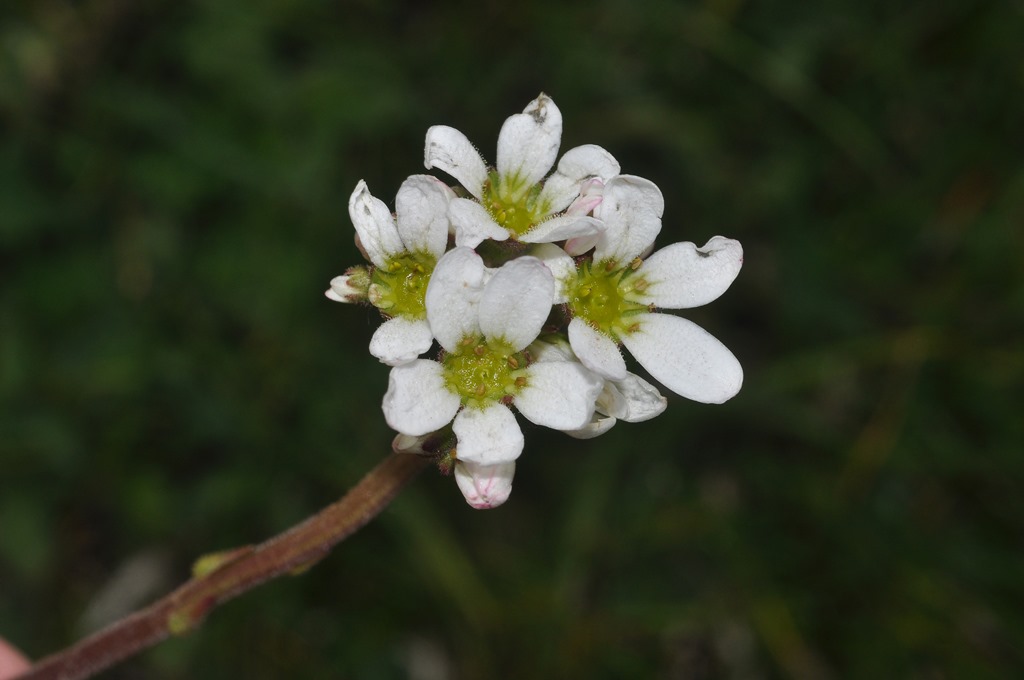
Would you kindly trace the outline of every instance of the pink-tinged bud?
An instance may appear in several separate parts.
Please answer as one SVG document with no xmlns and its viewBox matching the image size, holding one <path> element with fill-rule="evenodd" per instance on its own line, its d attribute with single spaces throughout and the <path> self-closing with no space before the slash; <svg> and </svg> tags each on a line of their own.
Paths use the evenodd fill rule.
<svg viewBox="0 0 1024 680">
<path fill-rule="evenodd" d="M 348 303 L 356 303 L 366 301 L 370 284 L 370 275 L 366 267 L 359 266 L 349 269 L 344 275 L 333 278 L 330 283 L 330 288 L 325 293 L 326 297 L 334 301 Z"/>
<path fill-rule="evenodd" d="M 599 178 L 593 178 L 582 183 L 581 190 L 579 195 L 566 210 L 566 215 L 576 215 L 581 216 L 588 215 L 598 206 L 603 202 L 603 191 L 604 184 Z"/>
<path fill-rule="evenodd" d="M 467 461 L 457 460 L 454 472 L 456 481 L 468 504 L 477 509 L 487 509 L 496 507 L 504 503 L 510 495 L 515 468 L 515 462 L 501 463 L 490 465 L 482 465 Z"/>
</svg>

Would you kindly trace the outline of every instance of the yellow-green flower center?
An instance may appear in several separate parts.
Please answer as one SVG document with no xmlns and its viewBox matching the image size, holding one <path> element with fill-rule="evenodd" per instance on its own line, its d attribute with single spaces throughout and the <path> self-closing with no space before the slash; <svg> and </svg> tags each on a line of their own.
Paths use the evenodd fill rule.
<svg viewBox="0 0 1024 680">
<path fill-rule="evenodd" d="M 636 275 L 639 259 L 624 267 L 609 259 L 598 263 L 585 262 L 579 267 L 576 280 L 570 283 L 568 289 L 568 305 L 572 316 L 582 318 L 595 328 L 618 342 L 622 336 L 638 330 L 637 323 L 632 317 L 639 313 L 650 311 L 648 305 L 642 302 L 643 294 L 649 283 L 642 277 Z"/>
<path fill-rule="evenodd" d="M 401 316 L 417 319 L 425 319 L 425 292 L 437 259 L 429 253 L 412 253 L 406 252 L 392 259 L 384 267 L 376 267 L 372 270 L 369 291 L 369 301 L 390 316 Z"/>
<path fill-rule="evenodd" d="M 482 407 L 490 403 L 514 396 L 527 384 L 526 371 L 527 359 L 523 352 L 513 352 L 507 344 L 499 341 L 488 341 L 479 336 L 466 336 L 454 352 L 447 353 L 442 360 L 445 382 L 448 388 L 459 395 L 463 404 L 472 407 Z"/>
<path fill-rule="evenodd" d="M 542 184 L 527 186 L 522 178 L 517 175 L 499 176 L 497 172 L 491 171 L 483 188 L 482 203 L 497 223 L 512 232 L 514 237 L 523 235 L 550 215 L 550 202 L 540 200 Z"/>
</svg>

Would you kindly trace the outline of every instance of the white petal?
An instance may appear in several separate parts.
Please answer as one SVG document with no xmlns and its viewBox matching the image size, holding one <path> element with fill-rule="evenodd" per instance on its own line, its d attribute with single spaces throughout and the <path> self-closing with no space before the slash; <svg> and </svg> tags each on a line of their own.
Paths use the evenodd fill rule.
<svg viewBox="0 0 1024 680">
<path fill-rule="evenodd" d="M 511 462 L 518 458 L 522 451 L 524 444 L 522 432 L 513 414 L 509 408 L 499 403 L 494 403 L 483 409 L 473 408 L 465 408 L 454 418 L 453 429 L 458 441 L 456 459 L 487 465 Z"/>
<path fill-rule="evenodd" d="M 667 388 L 684 397 L 704 403 L 722 403 L 736 394 L 742 385 L 743 371 L 736 357 L 719 341 L 701 327 L 686 319 L 666 314 L 638 314 L 639 331 L 623 335 L 622 342 L 644 368 Z"/>
<path fill-rule="evenodd" d="M 594 178 L 606 181 L 620 172 L 620 166 L 611 154 L 601 147 L 594 145 L 584 145 L 568 150 L 560 159 L 555 173 L 547 179 L 540 196 L 541 204 L 548 203 L 551 213 L 556 213 L 566 209 L 581 192 L 581 183 Z"/>
<path fill-rule="evenodd" d="M 604 414 L 616 417 L 617 418 L 626 412 L 627 408 L 626 399 L 616 387 L 616 381 L 608 380 L 604 380 L 604 386 L 595 403 L 595 411 Z"/>
<path fill-rule="evenodd" d="M 535 362 L 528 367 L 526 377 L 527 383 L 514 398 L 514 404 L 523 416 L 535 424 L 559 430 L 574 430 L 584 427 L 590 420 L 594 412 L 595 402 L 603 387 L 603 381 L 579 362 Z"/>
<path fill-rule="evenodd" d="M 704 247 L 699 249 L 691 242 L 674 243 L 659 250 L 649 257 L 636 273 L 647 281 L 648 286 L 644 293 L 646 301 L 660 307 L 672 309 L 692 308 L 706 304 L 714 300 L 727 290 L 740 271 L 743 261 L 743 249 L 738 241 L 716 235 Z"/>
<path fill-rule="evenodd" d="M 452 420 L 460 405 L 460 398 L 445 387 L 442 365 L 434 361 L 420 359 L 391 369 L 389 377 L 389 387 L 384 397 L 382 407 L 388 425 L 401 433 L 414 436 L 422 435 L 439 429 Z"/>
<path fill-rule="evenodd" d="M 457 460 L 454 471 L 454 475 L 458 486 L 469 505 L 476 509 L 488 509 L 496 507 L 504 503 L 510 495 L 515 469 L 515 462 L 503 463 L 492 465 L 481 465 L 469 461 Z"/>
<path fill-rule="evenodd" d="M 508 178 L 515 178 L 521 190 L 512 196 L 516 198 L 544 178 L 556 159 L 562 133 L 562 117 L 560 111 L 550 98 L 542 94 L 527 106 L 522 114 L 513 115 L 506 120 L 499 134 L 497 152 L 497 170 L 503 182 Z"/>
<path fill-rule="evenodd" d="M 385 321 L 373 335 L 370 344 L 370 353 L 383 363 L 394 366 L 410 362 L 429 349 L 434 341 L 429 325 L 425 319 L 414 319 L 398 316 Z"/>
<path fill-rule="evenodd" d="M 642 422 L 653 418 L 665 411 L 667 407 L 667 400 L 653 385 L 632 373 L 628 373 L 624 379 L 613 383 L 616 390 L 622 399 L 621 409 L 613 414 L 626 422 Z"/>
<path fill-rule="evenodd" d="M 396 214 L 397 228 L 407 250 L 430 253 L 439 259 L 446 249 L 449 229 L 448 204 L 454 193 L 444 184 L 435 178 L 427 175 L 414 175 L 405 180 L 398 192 L 396 199 Z"/>
<path fill-rule="evenodd" d="M 608 416 L 601 416 L 596 413 L 591 422 L 582 428 L 576 430 L 566 431 L 566 434 L 574 438 L 583 440 L 595 438 L 611 429 L 617 421 L 616 417 Z"/>
<path fill-rule="evenodd" d="M 568 336 L 573 350 L 585 366 L 603 377 L 614 380 L 622 380 L 626 374 L 625 362 L 615 342 L 608 336 L 593 328 L 582 319 L 578 318 L 573 318 L 568 327 Z"/>
<path fill-rule="evenodd" d="M 342 275 L 333 278 L 330 283 L 330 287 L 325 293 L 326 297 L 336 302 L 353 303 L 367 300 L 367 292 L 365 289 L 361 290 L 351 284 L 351 275 Z M 366 279 L 364 271 L 361 279 Z"/>
<path fill-rule="evenodd" d="M 538 258 L 522 256 L 503 265 L 487 283 L 479 303 L 479 325 L 484 336 L 490 340 L 502 340 L 510 344 L 514 351 L 520 351 L 536 339 L 550 313 L 554 298 L 554 280 L 550 271 Z"/>
<path fill-rule="evenodd" d="M 482 198 L 482 189 L 487 177 L 486 164 L 479 153 L 465 135 L 456 129 L 446 126 L 433 126 L 427 130 L 424 161 L 426 169 L 437 168 L 447 173 L 459 181 L 462 186 L 478 199 Z"/>
<path fill-rule="evenodd" d="M 534 361 L 542 362 L 551 361 L 578 361 L 577 357 L 572 351 L 571 347 L 564 335 L 553 335 L 547 335 L 531 344 L 528 349 Z"/>
<path fill-rule="evenodd" d="M 541 260 L 551 272 L 555 280 L 554 304 L 562 304 L 568 301 L 565 291 L 568 284 L 576 279 L 577 272 L 575 261 L 564 250 L 552 243 L 543 243 L 530 248 L 529 254 Z"/>
<path fill-rule="evenodd" d="M 571 215 L 565 215 L 546 220 L 538 224 L 517 239 L 527 243 L 547 243 L 580 237 L 596 235 L 605 230 L 604 223 L 594 218 Z"/>
<path fill-rule="evenodd" d="M 477 308 L 486 280 L 486 273 L 482 259 L 472 249 L 457 247 L 445 254 L 436 265 L 425 294 L 426 315 L 432 332 L 442 346 L 450 352 L 455 350 L 462 339 L 468 335 L 477 335 L 480 331 Z"/>
<path fill-rule="evenodd" d="M 661 228 L 661 219 L 664 209 L 664 198 L 657 186 L 648 180 L 630 175 L 619 175 L 609 180 L 604 186 L 602 203 L 594 210 L 594 216 L 604 221 L 606 225 L 605 233 L 598 241 L 594 255 L 595 262 L 611 259 L 621 264 L 628 263 L 639 255 L 653 243 Z"/>
<path fill-rule="evenodd" d="M 591 236 L 587 236 L 571 239 L 566 242 L 564 247 L 567 253 L 572 256 L 580 256 L 594 248 L 602 236 L 602 232 Z"/>
<path fill-rule="evenodd" d="M 384 266 L 393 255 L 403 252 L 405 248 L 400 237 L 391 212 L 383 202 L 372 196 L 365 182 L 361 179 L 349 199 L 349 214 L 358 235 L 361 245 L 370 261 L 377 266 Z"/>
<path fill-rule="evenodd" d="M 495 222 L 493 218 L 482 205 L 470 199 L 456 198 L 449 204 L 449 215 L 456 234 L 456 245 L 474 248 L 487 239 L 498 241 L 503 241 L 509 238 L 509 232 Z"/>
</svg>

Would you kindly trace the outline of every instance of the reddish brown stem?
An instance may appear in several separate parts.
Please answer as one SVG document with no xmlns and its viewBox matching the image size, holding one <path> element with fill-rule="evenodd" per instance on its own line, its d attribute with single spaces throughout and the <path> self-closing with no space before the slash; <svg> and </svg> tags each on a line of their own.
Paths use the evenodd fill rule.
<svg viewBox="0 0 1024 680">
<path fill-rule="evenodd" d="M 62 651 L 46 657 L 14 680 L 76 680 L 88 677 L 175 634 L 185 632 L 197 626 L 208 613 L 221 604 L 271 579 L 304 569 L 321 559 L 336 545 L 378 515 L 413 478 L 431 462 L 429 458 L 406 454 L 392 454 L 373 469 L 340 500 L 288 530 L 258 545 L 224 552 L 204 558 L 196 568 L 201 573 L 160 600 Z"/>
</svg>

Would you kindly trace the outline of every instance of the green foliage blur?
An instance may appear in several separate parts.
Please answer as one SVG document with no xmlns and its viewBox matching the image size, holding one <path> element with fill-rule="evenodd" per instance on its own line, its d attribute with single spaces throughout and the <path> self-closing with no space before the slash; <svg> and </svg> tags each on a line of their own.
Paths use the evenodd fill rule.
<svg viewBox="0 0 1024 680">
<path fill-rule="evenodd" d="M 726 406 L 706 406 L 673 397 L 665 415 L 585 443 L 529 425 L 511 501 L 490 512 L 469 509 L 452 480 L 427 471 L 385 514 L 308 573 L 266 586 L 220 609 L 195 633 L 168 642 L 104 675 L 110 678 L 454 678 L 1004 678 L 1024 675 L 1024 102 L 1024 5 L 1010 0 L 792 3 L 743 0 L 423 3 L 407 0 L 13 1 L 0 11 L 0 634 L 38 658 L 181 583 L 199 554 L 263 540 L 337 498 L 389 450 L 391 436 L 379 409 L 388 374 L 366 351 L 378 314 L 324 299 L 329 279 L 360 262 L 345 202 L 359 179 L 390 204 L 403 177 L 422 171 L 423 134 L 432 123 L 458 127 L 493 161 L 499 125 L 544 90 L 565 115 L 564 148 L 595 142 L 663 189 L 667 206 L 659 245 L 726 234 L 745 244 L 745 269 L 725 297 L 688 315 L 730 346 L 746 368 L 745 388 Z"/>
</svg>

